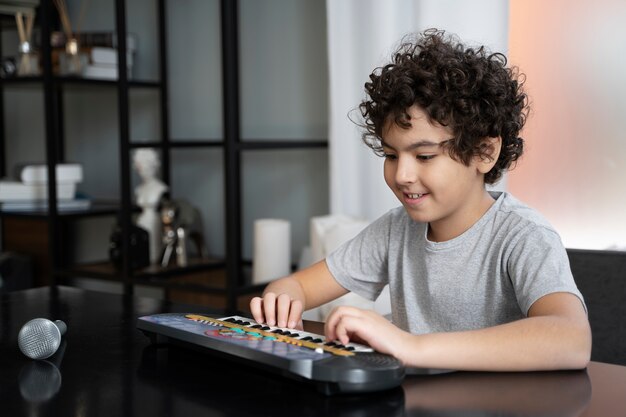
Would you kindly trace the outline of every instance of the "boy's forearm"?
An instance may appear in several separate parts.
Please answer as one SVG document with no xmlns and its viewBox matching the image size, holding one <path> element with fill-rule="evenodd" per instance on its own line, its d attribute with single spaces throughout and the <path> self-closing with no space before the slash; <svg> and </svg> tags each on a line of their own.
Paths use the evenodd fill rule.
<svg viewBox="0 0 626 417">
<path fill-rule="evenodd" d="M 289 295 L 292 300 L 298 300 L 302 302 L 304 310 L 310 309 L 335 299 L 342 295 L 347 293 L 347 290 L 339 285 L 330 272 L 325 261 L 320 261 L 309 267 L 295 272 L 289 276 L 275 281 L 268 285 L 264 291 L 264 295 L 269 292 L 273 292 L 277 295 L 284 293 Z"/>
<path fill-rule="evenodd" d="M 485 329 L 462 332 L 438 333 L 423 335 L 414 335 L 406 334 L 407 343 L 403 343 L 396 355 L 408 366 L 463 370 L 518 371 L 567 369 L 580 369 L 585 367 L 589 360 L 591 345 L 591 337 L 589 329 L 585 324 L 567 318 L 556 316 L 537 316 Z"/>
</svg>

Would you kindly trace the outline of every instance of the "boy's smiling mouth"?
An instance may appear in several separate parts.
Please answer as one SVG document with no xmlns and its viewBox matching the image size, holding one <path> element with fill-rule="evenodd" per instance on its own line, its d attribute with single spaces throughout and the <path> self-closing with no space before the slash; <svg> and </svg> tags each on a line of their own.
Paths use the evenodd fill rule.
<svg viewBox="0 0 626 417">
<path fill-rule="evenodd" d="M 404 201 L 409 204 L 415 204 L 420 202 L 430 193 L 408 193 L 404 192 L 403 194 L 404 198 Z"/>
</svg>

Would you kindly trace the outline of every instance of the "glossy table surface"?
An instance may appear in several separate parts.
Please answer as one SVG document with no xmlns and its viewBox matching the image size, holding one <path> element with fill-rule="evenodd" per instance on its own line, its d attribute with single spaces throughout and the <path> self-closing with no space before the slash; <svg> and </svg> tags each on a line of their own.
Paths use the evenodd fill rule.
<svg viewBox="0 0 626 417">
<path fill-rule="evenodd" d="M 166 312 L 186 312 L 211 313 L 206 307 L 177 305 L 153 299 L 121 296 L 64 287 L 35 289 L 0 295 L 0 416 L 345 416 L 613 416 L 626 416 L 626 367 L 592 362 L 586 371 L 518 373 L 476 373 L 460 372 L 440 375 L 407 377 L 401 387 L 390 391 L 372 394 L 325 397 L 312 390 L 310 386 L 197 352 L 176 347 L 150 346 L 147 338 L 135 328 L 135 319 L 142 315 Z M 47 361 L 34 361 L 25 357 L 17 348 L 17 336 L 22 324 L 35 317 L 62 319 L 69 327 L 58 353 Z M 308 330 L 319 331 L 319 324 L 310 322 Z"/>
</svg>

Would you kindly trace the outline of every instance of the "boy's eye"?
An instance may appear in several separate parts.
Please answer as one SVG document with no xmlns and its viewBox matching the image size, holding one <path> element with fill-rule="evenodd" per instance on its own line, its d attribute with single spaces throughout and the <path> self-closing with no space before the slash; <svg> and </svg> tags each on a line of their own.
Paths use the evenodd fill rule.
<svg viewBox="0 0 626 417">
<path fill-rule="evenodd" d="M 417 155 L 417 159 L 423 161 L 427 161 L 432 159 L 437 155 Z"/>
<path fill-rule="evenodd" d="M 397 156 L 393 154 L 389 154 L 385 153 L 384 156 L 385 159 L 389 160 L 393 160 L 397 159 Z"/>
</svg>

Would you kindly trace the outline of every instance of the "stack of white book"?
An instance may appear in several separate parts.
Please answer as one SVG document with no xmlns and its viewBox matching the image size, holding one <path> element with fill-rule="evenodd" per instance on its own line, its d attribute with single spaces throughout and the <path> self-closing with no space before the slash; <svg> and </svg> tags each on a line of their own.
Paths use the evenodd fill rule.
<svg viewBox="0 0 626 417">
<path fill-rule="evenodd" d="M 27 164 L 19 166 L 16 170 L 17 180 L 0 180 L 0 202 L 3 211 L 13 211 L 46 210 L 48 199 L 48 175 L 47 164 Z M 58 210 L 67 209 L 83 209 L 89 207 L 89 200 L 75 198 L 77 184 L 83 180 L 83 173 L 81 164 L 65 163 L 56 165 L 56 182 L 57 206 Z"/>
<path fill-rule="evenodd" d="M 89 62 L 83 69 L 82 73 L 83 77 L 88 78 L 114 80 L 118 80 L 118 51 L 116 47 L 94 46 L 90 48 L 89 58 Z M 127 70 L 127 78 L 132 78 L 133 59 L 136 47 L 135 37 L 127 37 L 127 52 L 126 56 Z"/>
</svg>

